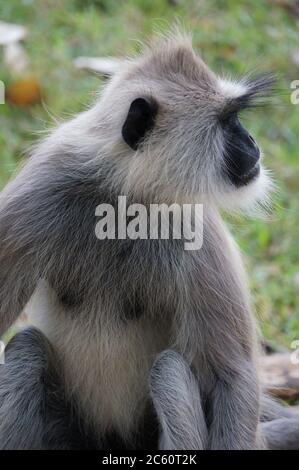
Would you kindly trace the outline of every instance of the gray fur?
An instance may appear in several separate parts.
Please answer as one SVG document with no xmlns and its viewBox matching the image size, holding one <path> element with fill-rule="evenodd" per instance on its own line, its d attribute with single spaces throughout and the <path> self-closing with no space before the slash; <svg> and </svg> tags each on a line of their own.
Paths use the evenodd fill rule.
<svg viewBox="0 0 299 470">
<path fill-rule="evenodd" d="M 266 444 L 268 449 L 275 450 L 299 450 L 299 416 L 294 416 L 291 418 L 282 418 L 267 422 L 262 423 L 262 431 L 266 439 Z"/>
<path fill-rule="evenodd" d="M 199 384 L 188 365 L 181 355 L 173 351 L 164 351 L 157 359 L 153 366 L 151 373 L 151 392 L 156 410 L 158 414 L 161 429 L 159 446 L 160 450 L 201 449 L 206 449 L 208 444 L 207 439 L 207 427 L 211 425 L 206 401 L 201 400 Z M 261 434 L 260 445 L 266 448 L 276 450 L 298 449 L 299 437 L 299 416 L 289 407 L 264 394 L 261 400 L 261 412 L 259 430 Z M 220 411 L 225 411 L 222 407 Z"/>
<path fill-rule="evenodd" d="M 161 424 L 161 433 L 159 445 L 161 450 L 202 450 L 207 447 L 208 433 L 201 401 L 200 396 L 198 383 L 192 373 L 188 365 L 181 356 L 173 351 L 164 351 L 156 360 L 151 371 L 151 393 L 154 405 L 159 417 L 159 421 Z"/>
<path fill-rule="evenodd" d="M 92 448 L 93 440 L 87 426 L 83 432 L 83 424 L 73 410 L 73 404 L 68 403 L 58 373 L 58 361 L 47 339 L 37 330 L 32 328 L 19 333 L 11 340 L 6 349 L 6 360 L 5 365 L 0 366 L 0 450 L 11 449 L 84 449 Z"/>
<path fill-rule="evenodd" d="M 282 418 L 292 418 L 296 417 L 296 415 L 290 406 L 288 406 L 281 401 L 269 396 L 264 392 L 261 398 L 261 414 L 260 418 L 261 422 L 271 421 Z"/>
<path fill-rule="evenodd" d="M 113 79 L 94 106 L 56 130 L 35 149 L 27 163 L 13 181 L 8 184 L 0 197 L 0 335 L 4 333 L 20 313 L 35 290 L 28 309 L 32 322 L 45 334 L 59 358 L 66 396 L 77 408 L 100 441 L 103 435 L 116 432 L 124 441 L 131 441 L 144 417 L 149 399 L 149 374 L 154 360 L 161 351 L 172 348 L 181 353 L 192 367 L 199 382 L 201 400 L 207 402 L 209 427 L 208 447 L 214 449 L 254 449 L 263 445 L 259 432 L 260 391 L 256 368 L 256 336 L 246 279 L 238 250 L 226 229 L 219 213 L 219 203 L 227 205 L 236 200 L 243 204 L 264 194 L 265 173 L 246 187 L 236 190 L 223 174 L 224 137 L 218 117 L 235 98 L 250 90 L 250 84 L 233 85 L 217 78 L 194 52 L 188 38 L 167 39 L 159 46 L 149 50 L 140 58 L 127 64 Z M 126 194 L 129 202 L 170 202 L 200 202 L 204 204 L 204 240 L 200 251 L 184 251 L 184 240 L 98 240 L 95 236 L 95 207 L 101 203 L 115 204 L 119 194 Z M 131 102 L 140 95 L 154 96 L 160 106 L 154 128 L 135 153 L 121 138 L 121 129 Z"/>
</svg>

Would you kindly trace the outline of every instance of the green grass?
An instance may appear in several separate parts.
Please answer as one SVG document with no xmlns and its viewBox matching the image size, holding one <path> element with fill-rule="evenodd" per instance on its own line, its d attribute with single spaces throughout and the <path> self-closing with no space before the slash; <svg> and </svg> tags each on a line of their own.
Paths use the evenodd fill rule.
<svg viewBox="0 0 299 470">
<path fill-rule="evenodd" d="M 73 69 L 72 60 L 78 55 L 112 55 L 121 56 L 135 52 L 140 48 L 139 40 L 147 38 L 156 29 L 165 30 L 178 18 L 193 33 L 195 45 L 209 64 L 218 72 L 237 76 L 252 70 L 273 70 L 279 74 L 281 87 L 285 91 L 278 99 L 278 104 L 247 117 L 248 125 L 264 149 L 267 166 L 272 169 L 280 189 L 272 215 L 267 221 L 242 219 L 232 222 L 232 228 L 248 258 L 248 266 L 255 305 L 265 336 L 288 346 L 293 339 L 299 339 L 299 197 L 299 164 L 298 153 L 299 107 L 290 103 L 290 81 L 299 78 L 299 71 L 292 63 L 290 58 L 293 51 L 298 45 L 298 23 L 282 9 L 267 1 L 255 2 L 196 0 L 182 1 L 175 8 L 165 0 L 139 0 L 129 1 L 103 0 L 85 1 L 81 0 L 57 1 L 12 0 L 1 3 L 1 19 L 27 25 L 31 31 L 25 46 L 31 61 L 30 75 L 36 77 L 42 85 L 45 105 L 24 109 L 18 109 L 5 105 L 0 106 L 0 186 L 4 184 L 13 172 L 27 146 L 37 138 L 37 132 L 45 129 L 52 124 L 50 115 L 64 119 L 81 110 L 92 100 L 93 94 L 102 84 L 99 78 Z M 14 79 L 5 68 L 0 56 L 0 78 L 8 85 Z"/>
</svg>

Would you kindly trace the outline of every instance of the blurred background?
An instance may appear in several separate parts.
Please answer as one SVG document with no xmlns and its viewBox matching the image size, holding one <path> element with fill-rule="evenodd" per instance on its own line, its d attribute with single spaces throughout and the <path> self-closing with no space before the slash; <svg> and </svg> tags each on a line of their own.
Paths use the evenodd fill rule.
<svg viewBox="0 0 299 470">
<path fill-rule="evenodd" d="M 253 70 L 272 70 L 279 75 L 279 86 L 282 91 L 275 99 L 272 106 L 247 114 L 244 118 L 248 127 L 264 149 L 266 165 L 273 170 L 279 189 L 271 213 L 266 219 L 242 218 L 228 220 L 246 256 L 255 307 L 265 337 L 277 344 L 289 347 L 299 337 L 299 106 L 291 103 L 291 82 L 299 78 L 299 5 L 297 1 L 281 0 L 267 0 L 256 2 L 195 0 L 1 0 L 0 21 L 19 25 L 25 28 L 6 29 L 0 26 L 0 78 L 6 87 L 6 104 L 0 104 L 0 189 L 5 184 L 23 158 L 27 148 L 48 128 L 82 110 L 93 100 L 95 94 L 105 83 L 103 76 L 76 68 L 74 60 L 81 56 L 121 58 L 139 51 L 141 41 L 150 37 L 157 30 L 168 30 L 174 22 L 178 21 L 193 33 L 194 45 L 211 67 L 218 73 L 236 77 Z"/>
</svg>

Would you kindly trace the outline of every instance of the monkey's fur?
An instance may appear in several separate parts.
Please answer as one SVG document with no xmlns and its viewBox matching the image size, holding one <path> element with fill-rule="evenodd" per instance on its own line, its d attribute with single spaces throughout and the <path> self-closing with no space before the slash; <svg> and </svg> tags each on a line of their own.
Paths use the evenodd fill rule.
<svg viewBox="0 0 299 470">
<path fill-rule="evenodd" d="M 256 367 L 256 335 L 245 274 L 237 247 L 222 222 L 218 206 L 229 207 L 235 200 L 241 205 L 263 197 L 268 178 L 261 166 L 259 176 L 247 164 L 257 151 L 236 119 L 237 112 L 267 87 L 267 80 L 244 81 L 236 85 L 216 77 L 194 52 L 188 37 L 168 38 L 122 68 L 111 81 L 95 105 L 55 131 L 37 147 L 22 170 L 0 195 L 0 335 L 6 331 L 27 304 L 31 322 L 36 328 L 19 333 L 8 346 L 5 365 L 0 367 L 0 448 L 157 448 L 159 430 L 161 425 L 160 448 L 249 449 L 271 446 L 261 431 L 261 393 Z M 178 203 L 199 202 L 204 204 L 204 236 L 202 249 L 195 251 L 184 251 L 184 240 L 148 240 L 136 239 L 98 240 L 95 236 L 95 209 L 101 202 L 116 205 L 118 195 L 126 195 L 129 203 Z M 279 416 L 284 423 L 281 429 L 277 419 L 265 425 L 276 444 L 286 446 L 284 410 L 279 407 Z M 179 353 L 164 353 L 152 369 L 159 352 L 171 348 Z M 174 406 L 174 389 L 184 414 Z M 290 419 L 298 435 L 299 421 Z M 254 154 L 240 145 L 252 146 Z M 151 369 L 152 399 L 149 383 Z"/>
</svg>

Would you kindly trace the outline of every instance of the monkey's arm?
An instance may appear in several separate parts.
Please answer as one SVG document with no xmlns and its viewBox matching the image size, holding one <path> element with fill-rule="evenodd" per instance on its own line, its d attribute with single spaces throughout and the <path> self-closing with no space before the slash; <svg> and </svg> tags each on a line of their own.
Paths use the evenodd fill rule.
<svg viewBox="0 0 299 470">
<path fill-rule="evenodd" d="M 198 303 L 199 318 L 202 323 L 199 327 L 198 335 L 203 337 L 204 344 L 202 348 L 206 357 L 207 367 L 212 377 L 208 398 L 210 403 L 208 420 L 210 424 L 209 447 L 213 449 L 252 449 L 259 445 L 258 429 L 260 393 L 256 367 L 255 340 L 255 327 L 250 308 L 250 302 L 244 270 L 237 250 L 221 221 L 215 222 L 206 218 L 204 243 L 200 252 L 197 279 L 199 296 Z M 201 369 L 200 364 L 201 358 L 199 354 L 197 367 L 199 376 Z"/>
<path fill-rule="evenodd" d="M 96 172 L 92 165 L 81 164 L 78 156 L 66 153 L 63 149 L 54 147 L 50 156 L 47 149 L 39 152 L 30 159 L 18 175 L 4 190 L 0 196 L 0 336 L 4 333 L 18 316 L 30 298 L 40 278 L 46 278 L 60 297 L 72 299 L 75 303 L 83 297 L 83 291 L 90 285 L 93 274 L 88 267 L 96 265 L 95 258 L 97 252 L 94 248 L 97 240 L 95 236 L 95 209 L 103 197 L 99 190 L 99 182 L 95 179 Z"/>
<path fill-rule="evenodd" d="M 249 339 L 252 335 L 252 328 L 250 318 L 247 318 L 245 307 L 239 306 L 239 319 L 236 314 L 238 306 L 236 302 L 231 306 L 222 304 L 222 309 L 218 311 L 218 315 L 222 314 L 221 322 L 210 321 L 208 337 L 209 348 L 208 353 L 208 360 L 212 367 L 215 382 L 209 398 L 210 402 L 210 415 L 208 419 L 210 423 L 209 448 L 222 450 L 242 450 L 259 448 L 263 447 L 258 428 L 260 407 L 260 389 L 253 346 L 253 341 Z M 211 335 L 218 340 L 211 341 Z"/>
<path fill-rule="evenodd" d="M 14 181 L 1 195 L 0 204 L 0 338 L 11 325 L 19 315 L 32 294 L 35 287 L 36 280 L 35 257 L 35 250 L 34 241 L 30 236 L 28 229 L 25 224 L 24 210 L 27 204 L 21 193 L 19 198 L 17 192 L 18 188 Z"/>
<path fill-rule="evenodd" d="M 241 450 L 259 448 L 264 447 L 258 435 L 259 401 L 258 385 L 256 376 L 251 364 L 245 362 L 241 363 L 242 372 L 234 376 L 231 376 L 229 380 L 222 379 L 218 380 L 212 394 L 212 413 L 213 415 L 209 440 L 209 448 L 217 450 Z"/>
</svg>

